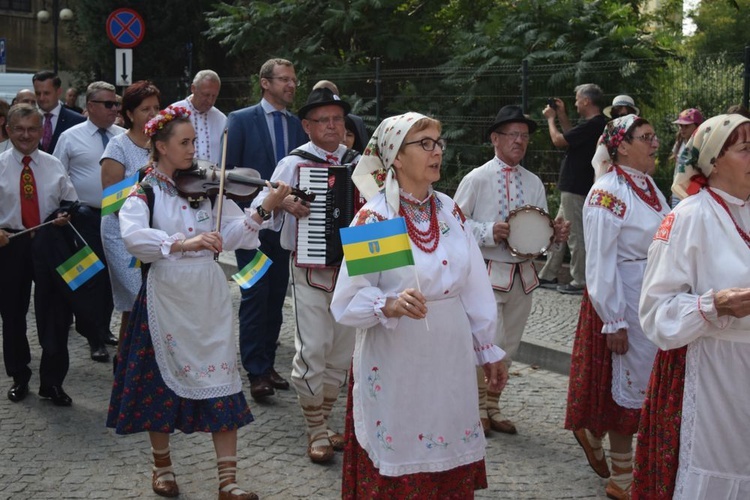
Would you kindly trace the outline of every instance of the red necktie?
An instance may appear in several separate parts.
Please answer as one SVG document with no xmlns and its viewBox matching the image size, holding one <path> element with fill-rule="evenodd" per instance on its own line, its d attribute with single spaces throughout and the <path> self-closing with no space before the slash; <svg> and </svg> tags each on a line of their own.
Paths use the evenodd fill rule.
<svg viewBox="0 0 750 500">
<path fill-rule="evenodd" d="M 330 163 L 328 164 L 337 165 L 339 161 L 339 160 L 337 156 L 329 153 L 330 154 L 326 154 L 326 160 Z"/>
<path fill-rule="evenodd" d="M 32 159 L 30 156 L 24 156 L 22 161 L 23 167 L 20 178 L 21 202 L 21 206 L 22 222 L 25 228 L 32 228 L 40 225 L 40 216 L 37 192 L 33 173 L 29 165 Z"/>
</svg>

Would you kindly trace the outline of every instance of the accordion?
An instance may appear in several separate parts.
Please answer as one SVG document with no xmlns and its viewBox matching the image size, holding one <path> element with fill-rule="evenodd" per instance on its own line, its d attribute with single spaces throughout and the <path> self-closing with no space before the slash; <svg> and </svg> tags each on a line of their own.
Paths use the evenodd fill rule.
<svg viewBox="0 0 750 500">
<path fill-rule="evenodd" d="M 340 266 L 343 258 L 343 250 L 339 230 L 349 226 L 354 216 L 356 190 L 352 181 L 351 176 L 354 167 L 350 164 L 338 166 L 321 164 L 300 164 L 299 169 L 299 189 L 315 193 L 315 199 L 310 205 L 310 216 L 297 221 L 297 241 L 295 263 L 296 267 L 329 267 L 336 268 Z"/>
</svg>

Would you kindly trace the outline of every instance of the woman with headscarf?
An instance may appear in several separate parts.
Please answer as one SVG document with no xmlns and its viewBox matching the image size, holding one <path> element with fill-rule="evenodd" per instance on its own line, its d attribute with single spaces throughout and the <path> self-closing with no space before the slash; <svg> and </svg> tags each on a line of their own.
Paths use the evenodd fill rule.
<svg viewBox="0 0 750 500">
<path fill-rule="evenodd" d="M 396 269 L 351 277 L 343 264 L 330 309 L 339 323 L 358 327 L 347 413 L 342 496 L 348 498 L 473 498 L 473 490 L 487 487 L 484 459 L 485 440 L 476 402 L 477 385 L 473 365 L 483 365 L 490 386 L 499 393 L 507 380 L 503 351 L 492 344 L 496 319 L 496 307 L 481 253 L 471 233 L 463 227 L 463 216 L 452 198 L 432 190 L 432 184 L 439 179 L 444 145 L 439 121 L 411 112 L 384 120 L 372 137 L 354 173 L 353 180 L 368 202 L 355 216 L 353 227 L 403 216 L 409 234 L 416 270 Z"/>
<path fill-rule="evenodd" d="M 646 333 L 659 348 L 648 390 L 638 434 L 634 499 L 715 499 L 736 500 L 750 498 L 750 400 L 747 389 L 750 367 L 750 207 L 750 119 L 735 114 L 715 116 L 702 123 L 688 142 L 685 152 L 680 158 L 673 190 L 684 199 L 663 222 L 650 247 L 640 306 L 640 318 Z"/>
<path fill-rule="evenodd" d="M 146 123 L 159 113 L 160 106 L 160 91 L 151 81 L 138 81 L 128 87 L 123 94 L 121 111 L 126 132 L 110 139 L 100 160 L 102 183 L 102 187 L 106 188 L 131 176 L 149 163 L 149 137 L 144 130 Z M 122 313 L 120 332 L 120 338 L 128 324 L 129 315 L 141 285 L 141 270 L 130 263 L 134 259 L 126 249 L 120 233 L 120 225 L 117 212 L 102 217 L 101 226 L 102 240 L 110 278 L 115 309 Z"/>
<path fill-rule="evenodd" d="M 606 126 L 593 159 L 596 180 L 583 205 L 584 234 L 587 251 L 586 271 L 587 293 L 583 298 L 572 356 L 565 428 L 572 430 L 590 465 L 599 476 L 610 479 L 606 487 L 607 497 L 615 499 L 628 499 L 632 480 L 632 441 L 638 425 L 641 406 L 657 349 L 645 336 L 638 319 L 638 304 L 649 244 L 670 207 L 652 179 L 658 142 L 654 129 L 646 120 L 632 114 L 611 121 Z M 609 434 L 611 473 L 602 449 L 602 438 Z"/>
</svg>

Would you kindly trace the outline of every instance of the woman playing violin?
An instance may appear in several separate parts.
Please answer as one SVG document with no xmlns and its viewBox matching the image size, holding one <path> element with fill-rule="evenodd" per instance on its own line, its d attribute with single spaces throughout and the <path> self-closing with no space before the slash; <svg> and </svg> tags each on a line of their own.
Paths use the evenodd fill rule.
<svg viewBox="0 0 750 500">
<path fill-rule="evenodd" d="M 190 168 L 193 163 L 195 132 L 185 108 L 169 106 L 146 124 L 145 131 L 151 138 L 152 170 L 126 201 L 119 213 L 122 236 L 128 251 L 151 267 L 135 302 L 119 351 L 107 423 L 120 435 L 148 431 L 154 459 L 152 487 L 157 494 L 171 497 L 180 494 L 170 460 L 169 435 L 177 429 L 185 433 L 208 432 L 212 434 L 218 464 L 219 498 L 225 500 L 256 499 L 257 495 L 240 490 L 235 481 L 236 467 L 237 429 L 252 421 L 253 417 L 242 392 L 232 325 L 231 302 L 224 274 L 213 258 L 213 253 L 240 248 L 257 248 L 262 219 L 255 211 L 243 212 L 233 201 L 223 200 L 223 214 L 218 213 L 219 203 L 204 199 L 194 208 L 178 195 L 173 179 L 175 172 Z M 264 201 L 264 208 L 272 212 L 290 191 L 287 185 L 279 183 Z M 147 191 L 153 189 L 152 207 L 150 211 Z M 219 232 L 214 229 L 218 217 L 221 222 Z"/>
</svg>

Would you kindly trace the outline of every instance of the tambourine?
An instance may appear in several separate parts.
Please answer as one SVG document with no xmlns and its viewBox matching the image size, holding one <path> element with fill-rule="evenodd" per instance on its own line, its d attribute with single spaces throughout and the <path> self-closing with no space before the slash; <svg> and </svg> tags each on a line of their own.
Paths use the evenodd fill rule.
<svg viewBox="0 0 750 500">
<path fill-rule="evenodd" d="M 552 219 L 544 209 L 530 205 L 526 205 L 511 211 L 506 221 L 509 225 L 509 235 L 507 239 L 507 244 L 510 251 L 514 256 L 530 259 L 535 258 L 547 251 L 554 242 L 554 224 Z"/>
</svg>

